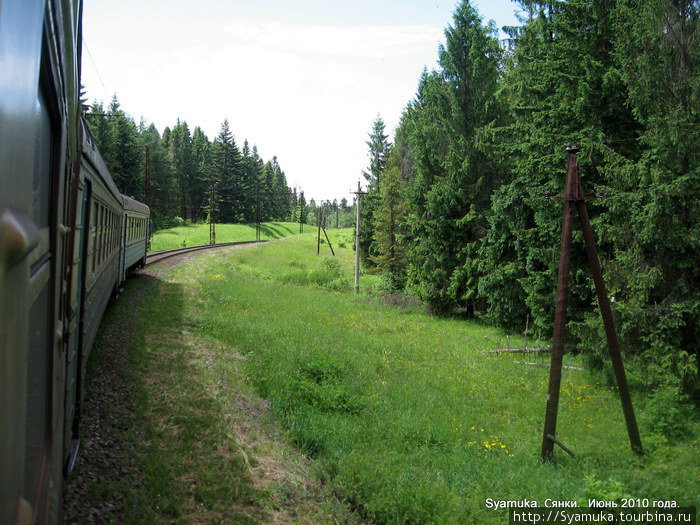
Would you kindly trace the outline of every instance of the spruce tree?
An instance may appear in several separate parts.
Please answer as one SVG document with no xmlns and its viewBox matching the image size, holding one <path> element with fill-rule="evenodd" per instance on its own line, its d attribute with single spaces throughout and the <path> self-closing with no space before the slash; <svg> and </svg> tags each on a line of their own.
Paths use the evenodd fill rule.
<svg viewBox="0 0 700 525">
<path fill-rule="evenodd" d="M 398 153 L 399 169 L 404 179 L 411 180 L 405 193 L 409 204 L 406 233 L 408 248 L 407 280 L 411 288 L 426 301 L 433 312 L 443 312 L 455 307 L 461 307 L 471 314 L 476 306 L 478 279 L 477 252 L 486 229 L 485 213 L 489 207 L 491 193 L 498 183 L 497 171 L 489 153 L 483 146 L 483 135 L 499 116 L 495 95 L 498 81 L 501 53 L 493 26 L 483 26 L 479 15 L 467 0 L 457 6 L 452 25 L 445 30 L 446 44 L 440 47 L 440 71 L 423 72 L 415 100 L 406 108 L 400 128 L 403 150 Z"/>
<path fill-rule="evenodd" d="M 213 208 L 217 214 L 218 222 L 230 223 L 236 221 L 240 215 L 240 208 L 242 200 L 240 189 L 237 185 L 240 172 L 241 158 L 227 119 L 224 119 L 220 131 L 212 146 L 211 160 L 215 175 L 215 181 L 217 189 L 216 195 L 217 207 Z"/>
<path fill-rule="evenodd" d="M 375 222 L 374 215 L 379 203 L 380 179 L 386 167 L 386 160 L 390 146 L 385 130 L 385 124 L 379 114 L 373 123 L 369 138 L 366 142 L 368 149 L 369 163 L 368 170 L 363 172 L 363 176 L 367 182 L 366 193 L 362 198 L 361 210 L 360 249 L 360 255 L 365 265 L 374 266 L 374 258 L 377 254 L 377 248 L 373 244 L 375 229 Z"/>
<path fill-rule="evenodd" d="M 380 183 L 379 202 L 374 215 L 375 222 L 374 243 L 377 252 L 374 261 L 388 280 L 390 287 L 394 290 L 402 288 L 404 284 L 404 266 L 406 262 L 401 242 L 401 224 L 405 216 L 406 204 L 401 193 L 401 184 L 397 158 L 395 154 L 388 157 L 388 165 L 382 174 Z"/>
<path fill-rule="evenodd" d="M 104 160 L 116 185 L 122 193 L 131 197 L 142 200 L 144 196 L 144 183 L 141 168 L 142 152 L 138 146 L 138 133 L 134 121 L 121 108 L 116 95 L 114 95 L 108 109 L 105 140 L 105 144 L 99 144 L 100 150 Z"/>
</svg>

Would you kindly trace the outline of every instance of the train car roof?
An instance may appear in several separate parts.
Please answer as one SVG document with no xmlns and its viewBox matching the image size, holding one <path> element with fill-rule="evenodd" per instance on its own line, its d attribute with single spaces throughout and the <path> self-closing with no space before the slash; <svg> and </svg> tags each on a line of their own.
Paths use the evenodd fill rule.
<svg viewBox="0 0 700 525">
<path fill-rule="evenodd" d="M 133 211 L 142 213 L 147 214 L 149 213 L 149 208 L 147 205 L 140 202 L 134 199 L 122 194 L 121 197 L 125 211 Z"/>
<path fill-rule="evenodd" d="M 88 159 L 98 175 L 109 189 L 116 199 L 121 201 L 122 197 L 107 168 L 105 163 L 100 154 L 92 134 L 89 129 L 85 120 L 81 118 L 82 132 L 82 152 L 84 157 Z"/>
</svg>

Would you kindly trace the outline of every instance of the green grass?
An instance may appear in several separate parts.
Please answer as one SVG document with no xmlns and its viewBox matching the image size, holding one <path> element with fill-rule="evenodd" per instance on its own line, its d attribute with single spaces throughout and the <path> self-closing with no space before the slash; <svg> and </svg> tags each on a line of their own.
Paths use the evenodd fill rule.
<svg viewBox="0 0 700 525">
<path fill-rule="evenodd" d="M 343 291 L 308 277 L 322 271 L 325 259 L 316 257 L 312 234 L 251 248 L 230 255 L 212 254 L 203 267 L 189 266 L 178 271 L 195 275 L 201 286 L 201 331 L 227 344 L 235 344 L 247 358 L 248 379 L 270 403 L 299 449 L 315 458 L 319 475 L 371 520 L 381 523 L 503 523 L 507 513 L 485 509 L 485 499 L 577 500 L 585 505 L 587 497 L 610 498 L 625 496 L 676 501 L 684 506 L 699 504 L 698 424 L 692 421 L 690 436 L 671 443 L 648 427 L 643 430 L 648 455 L 640 460 L 631 453 L 617 393 L 584 371 L 566 370 L 563 378 L 557 436 L 578 455 L 573 459 L 558 451 L 556 464 L 542 465 L 539 457 L 549 369 L 516 363 L 525 360 L 547 364 L 547 358 L 484 354 L 483 350 L 504 347 L 505 337 L 499 330 L 464 320 L 431 318 L 420 311 L 394 308 Z M 351 251 L 340 249 L 341 281 L 349 282 Z M 643 395 L 635 398 L 639 419 L 644 420 Z M 581 365 L 579 358 L 567 356 L 567 364 Z M 304 270 L 298 280 L 289 276 Z"/>
<path fill-rule="evenodd" d="M 574 459 L 557 450 L 557 462 L 544 465 L 539 459 L 548 376 L 547 366 L 526 366 L 516 361 L 547 363 L 547 356 L 484 355 L 483 351 L 503 347 L 507 338 L 501 331 L 476 322 L 428 317 L 419 307 L 400 308 L 383 305 L 376 294 L 353 295 L 351 232 L 328 232 L 339 257 L 331 259 L 326 243 L 317 257 L 315 232 L 230 251 L 215 251 L 170 270 L 148 295 L 135 364 L 142 391 L 140 414 L 148 429 L 143 461 L 150 487 L 142 505 L 164 520 L 244 519 L 224 513 L 231 508 L 246 510 L 240 515 L 265 520 L 265 512 L 280 491 L 257 487 L 236 452 L 242 445 L 231 428 L 236 425 L 234 392 L 252 388 L 270 403 L 273 415 L 302 454 L 314 458 L 312 470 L 328 491 L 351 505 L 362 518 L 378 523 L 506 523 L 507 512 L 486 509 L 485 499 L 576 500 L 585 505 L 588 497 L 611 499 L 625 496 L 677 501 L 679 505 L 696 506 L 700 503 L 699 424 L 691 418 L 688 435 L 670 442 L 652 426 L 641 427 L 647 454 L 642 460 L 631 453 L 617 393 L 583 370 L 564 370 L 557 437 L 578 455 Z M 382 288 L 379 276 L 362 275 L 362 290 Z M 644 395 L 634 397 L 639 421 L 648 421 Z M 565 356 L 565 364 L 582 365 L 579 357 Z M 325 522 L 315 509 L 309 523 Z M 510 338 L 512 347 L 523 342 Z"/>
<path fill-rule="evenodd" d="M 265 280 L 270 280 L 285 284 L 308 285 L 317 285 L 326 289 L 338 291 L 348 291 L 354 288 L 354 273 L 355 255 L 353 249 L 353 231 L 349 229 L 340 229 L 327 232 L 336 256 L 332 255 L 331 249 L 322 233 L 320 246 L 317 237 L 317 231 L 283 239 L 271 244 L 264 250 L 245 250 L 232 253 L 228 261 L 228 265 L 234 265 L 238 272 Z M 359 279 L 362 292 L 371 292 L 380 286 L 381 280 L 378 275 L 362 274 Z"/>
<path fill-rule="evenodd" d="M 159 231 L 154 234 L 151 244 L 151 252 L 173 249 L 182 247 L 183 243 L 187 246 L 205 245 L 209 243 L 209 224 L 193 224 Z M 255 223 L 248 224 L 216 224 L 216 239 L 218 243 L 227 242 L 255 240 Z M 268 240 L 293 235 L 299 232 L 299 223 L 275 222 L 261 223 L 261 240 Z"/>
</svg>

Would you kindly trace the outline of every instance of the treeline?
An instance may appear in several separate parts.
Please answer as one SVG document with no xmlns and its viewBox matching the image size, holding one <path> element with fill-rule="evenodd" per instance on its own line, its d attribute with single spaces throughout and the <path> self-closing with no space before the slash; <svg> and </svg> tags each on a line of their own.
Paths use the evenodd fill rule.
<svg viewBox="0 0 700 525">
<path fill-rule="evenodd" d="M 362 257 L 386 275 L 389 286 L 419 295 L 435 313 L 461 312 L 467 315 L 483 315 L 501 325 L 522 333 L 528 324 L 531 336 L 551 338 L 563 208 L 555 198 L 562 195 L 566 166 L 565 145 L 577 144 L 583 191 L 597 198 L 588 203 L 619 336 L 631 368 L 631 384 L 655 389 L 660 396 L 696 389 L 700 323 L 700 173 L 698 141 L 700 118 L 698 3 L 690 0 L 619 0 L 519 1 L 523 25 L 506 29 L 509 38 L 500 44 L 493 24 L 486 24 L 467 0 L 458 5 L 439 51 L 439 68 L 422 73 L 415 98 L 407 104 L 391 144 L 378 118 L 369 136 L 371 166 L 366 175 L 369 193 L 363 201 Z M 584 351 L 592 366 L 605 369 L 609 360 L 580 232 L 575 225 L 567 332 L 573 345 Z"/>
<path fill-rule="evenodd" d="M 211 141 L 198 126 L 192 132 L 187 123 L 179 121 L 171 128 L 166 126 L 161 135 L 154 125 L 142 121 L 138 124 L 122 110 L 115 95 L 107 108 L 100 102 L 94 103 L 86 113 L 86 118 L 102 155 L 119 190 L 149 205 L 155 228 L 169 227 L 185 221 L 203 221 L 211 217 L 219 223 L 242 223 L 273 220 L 298 221 L 300 214 L 306 217 L 308 208 L 303 191 L 289 188 L 285 175 L 276 157 L 265 162 L 259 155 L 256 146 L 251 147 L 247 139 L 239 149 L 226 119 L 222 124 L 219 134 Z"/>
</svg>

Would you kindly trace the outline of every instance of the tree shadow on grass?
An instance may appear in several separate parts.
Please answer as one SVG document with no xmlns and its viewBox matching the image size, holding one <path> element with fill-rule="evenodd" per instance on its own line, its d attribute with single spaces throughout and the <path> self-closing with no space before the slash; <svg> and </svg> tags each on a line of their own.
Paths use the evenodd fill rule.
<svg viewBox="0 0 700 525">
<path fill-rule="evenodd" d="M 290 235 L 294 233 L 288 228 L 282 226 L 278 223 L 261 223 L 260 227 L 261 235 L 265 235 L 271 239 L 275 239 L 285 237 Z M 255 229 L 255 223 L 250 223 L 252 224 L 248 224 L 249 227 Z"/>
</svg>

